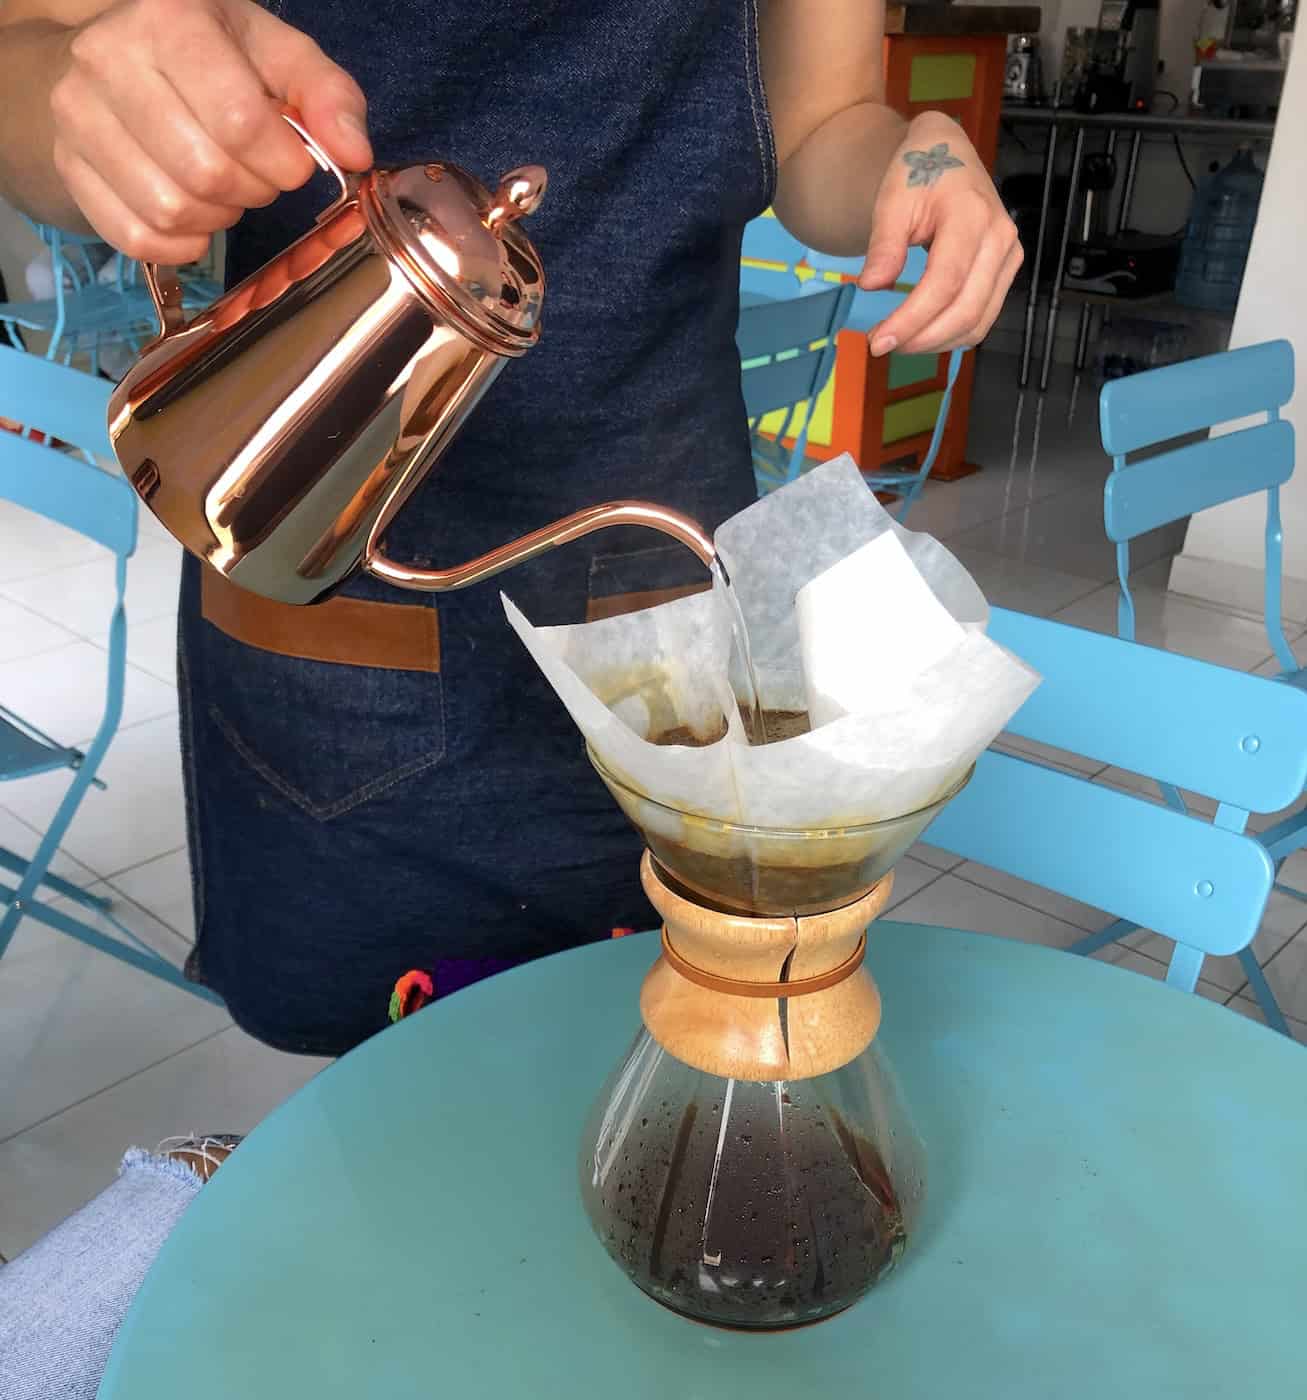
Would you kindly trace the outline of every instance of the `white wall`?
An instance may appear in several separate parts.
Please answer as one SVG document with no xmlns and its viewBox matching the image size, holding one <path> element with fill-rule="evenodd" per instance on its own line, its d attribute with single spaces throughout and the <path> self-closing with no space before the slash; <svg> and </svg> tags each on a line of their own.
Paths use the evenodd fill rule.
<svg viewBox="0 0 1307 1400">
<path fill-rule="evenodd" d="M 1231 348 L 1283 337 L 1293 340 L 1297 359 L 1297 392 L 1283 415 L 1296 425 L 1299 463 L 1307 453 L 1307 322 L 1307 258 L 1303 254 L 1304 192 L 1307 174 L 1301 135 L 1307 128 L 1307 42 L 1295 45 L 1289 65 L 1257 223 L 1231 335 Z M 1265 510 L 1264 499 L 1260 494 L 1193 517 L 1182 554 L 1173 565 L 1170 587 L 1174 590 L 1260 612 L 1262 602 Z M 1284 531 L 1285 615 L 1307 622 L 1307 471 L 1300 469 L 1281 492 Z"/>
</svg>

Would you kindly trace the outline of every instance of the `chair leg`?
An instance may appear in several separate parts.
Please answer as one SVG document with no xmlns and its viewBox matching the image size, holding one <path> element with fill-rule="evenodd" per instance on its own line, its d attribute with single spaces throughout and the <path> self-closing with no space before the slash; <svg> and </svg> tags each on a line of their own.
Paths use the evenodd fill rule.
<svg viewBox="0 0 1307 1400">
<path fill-rule="evenodd" d="M 1250 946 L 1240 951 L 1238 958 L 1269 1028 L 1292 1038 L 1288 1025 L 1262 969 L 1257 962 Z"/>
<path fill-rule="evenodd" d="M 1139 926 L 1124 920 L 1117 920 L 1103 929 L 1071 945 L 1067 951 L 1082 956 L 1088 956 L 1108 945 L 1115 942 L 1137 930 Z"/>
<path fill-rule="evenodd" d="M 47 871 L 39 882 L 48 886 L 59 895 L 96 909 L 107 910 L 112 906 L 112 900 L 106 897 L 93 895 L 83 888 Z M 7 869 L 21 878 L 27 870 L 30 863 L 4 848 L 0 848 L 0 868 Z"/>
<path fill-rule="evenodd" d="M 1172 953 L 1165 980 L 1167 984 L 1187 993 L 1194 993 L 1205 956 L 1202 951 L 1192 946 L 1177 942 Z"/>
<path fill-rule="evenodd" d="M 106 955 L 200 999 L 220 1006 L 224 1004 L 221 998 L 209 989 L 186 979 L 182 970 L 144 944 L 139 948 L 123 942 L 49 905 L 34 902 L 21 911 L 32 919 L 69 936 Z M 129 930 L 117 925 L 128 938 L 134 937 Z"/>
<path fill-rule="evenodd" d="M 75 771 L 73 779 L 26 870 L 21 876 L 11 902 L 0 922 L 0 959 L 6 952 L 29 901 L 33 901 L 38 888 L 44 880 L 65 833 L 94 775 L 97 764 L 87 761 Z"/>
<path fill-rule="evenodd" d="M 34 903 L 34 897 L 41 880 L 40 869 L 34 859 L 7 901 L 7 907 L 0 921 L 0 959 L 4 955 L 23 917 L 32 910 L 28 907 Z"/>
</svg>

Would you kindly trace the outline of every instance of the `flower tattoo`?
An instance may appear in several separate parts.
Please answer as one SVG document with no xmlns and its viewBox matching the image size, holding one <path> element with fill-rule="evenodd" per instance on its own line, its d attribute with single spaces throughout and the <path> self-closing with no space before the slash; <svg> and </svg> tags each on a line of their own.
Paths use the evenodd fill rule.
<svg viewBox="0 0 1307 1400">
<path fill-rule="evenodd" d="M 949 154 L 947 143 L 938 143 L 926 151 L 908 151 L 901 157 L 909 169 L 907 187 L 933 185 L 945 170 L 960 167 L 964 164 L 962 160 Z"/>
</svg>

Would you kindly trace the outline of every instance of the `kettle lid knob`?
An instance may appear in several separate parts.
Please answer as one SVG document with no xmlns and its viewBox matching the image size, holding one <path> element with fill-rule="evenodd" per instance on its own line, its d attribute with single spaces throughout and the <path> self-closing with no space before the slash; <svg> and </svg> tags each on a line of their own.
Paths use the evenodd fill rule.
<svg viewBox="0 0 1307 1400">
<path fill-rule="evenodd" d="M 513 170 L 501 178 L 491 206 L 484 219 L 485 225 L 491 232 L 499 234 L 505 225 L 534 212 L 543 198 L 547 184 L 547 174 L 542 166 L 528 165 Z"/>
</svg>

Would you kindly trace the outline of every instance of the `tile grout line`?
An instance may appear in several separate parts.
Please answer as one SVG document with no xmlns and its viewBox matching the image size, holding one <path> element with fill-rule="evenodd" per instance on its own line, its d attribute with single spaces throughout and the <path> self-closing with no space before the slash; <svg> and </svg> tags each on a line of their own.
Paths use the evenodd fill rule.
<svg viewBox="0 0 1307 1400">
<path fill-rule="evenodd" d="M 127 866 L 121 867 L 112 874 L 101 878 L 106 882 L 111 883 L 124 875 L 136 871 L 153 862 L 176 854 L 187 849 L 187 845 L 184 840 L 176 846 L 154 856 L 148 857 Z M 122 891 L 125 897 L 132 898 L 126 891 Z"/>
<path fill-rule="evenodd" d="M 1097 931 L 1072 922 L 1068 919 L 1064 919 L 1015 896 L 1002 893 L 956 872 L 961 867 L 956 867 L 953 871 L 940 873 L 950 873 L 961 882 L 981 892 L 1003 899 L 1042 917 L 1052 919 L 1088 936 Z M 969 863 L 964 860 L 961 864 Z"/>
<path fill-rule="evenodd" d="M 235 1022 L 229 1019 L 227 1024 L 213 1031 L 188 1045 L 182 1047 L 110 1083 L 0 1139 L 0 1149 L 21 1137 L 51 1122 L 62 1115 L 87 1104 L 96 1098 L 115 1089 L 187 1052 L 207 1043 L 235 1026 Z"/>
<path fill-rule="evenodd" d="M 111 567 L 115 556 L 111 550 L 90 541 L 95 547 L 95 551 L 82 559 L 67 561 L 48 569 L 44 569 L 0 582 L 0 596 L 7 589 L 15 586 L 47 579 L 59 574 L 85 568 L 96 563 Z M 170 537 L 161 538 L 153 535 L 142 535 L 138 528 L 136 543 L 131 558 L 146 553 L 156 553 L 162 550 L 179 550 L 183 547 Z M 70 531 L 74 536 L 79 532 Z"/>
<path fill-rule="evenodd" d="M 940 871 L 926 862 L 920 860 L 919 863 L 932 872 L 931 878 L 923 885 L 888 907 L 884 912 L 884 917 L 890 918 L 896 910 L 928 889 L 948 872 Z"/>
</svg>

